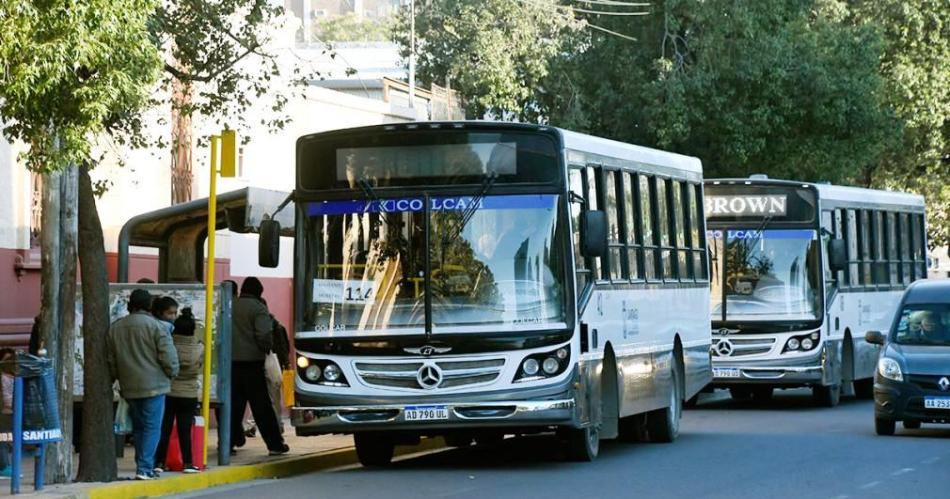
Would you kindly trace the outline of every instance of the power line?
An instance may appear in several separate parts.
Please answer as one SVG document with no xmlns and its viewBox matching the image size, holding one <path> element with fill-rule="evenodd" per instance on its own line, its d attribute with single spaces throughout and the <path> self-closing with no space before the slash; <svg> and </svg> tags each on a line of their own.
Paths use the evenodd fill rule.
<svg viewBox="0 0 950 499">
<path fill-rule="evenodd" d="M 651 13 L 642 11 L 636 12 L 630 12 L 608 11 L 591 10 L 578 8 L 572 8 L 573 11 L 588 14 L 600 15 L 615 16 L 641 16 L 648 15 Z"/>
<path fill-rule="evenodd" d="M 629 2 L 614 0 L 573 0 L 580 3 L 599 5 L 617 6 L 624 7 L 648 7 L 652 4 L 648 2 Z"/>
<path fill-rule="evenodd" d="M 591 23 L 588 20 L 584 19 L 584 26 L 624 39 L 631 41 L 639 41 L 635 38 Z M 569 13 L 578 10 L 568 6 L 552 5 L 555 9 L 550 12 L 575 21 L 578 19 Z M 540 6 L 536 1 L 530 0 L 516 0 L 522 3 L 526 4 L 530 3 L 535 5 Z M 557 9 L 567 10 L 568 12 L 562 12 Z M 609 0 L 600 0 L 604 2 Z M 646 15 L 644 13 L 638 15 Z"/>
<path fill-rule="evenodd" d="M 636 38 L 614 31 L 589 23 L 586 24 L 586 25 L 597 30 L 625 39 L 632 41 L 638 41 Z"/>
</svg>

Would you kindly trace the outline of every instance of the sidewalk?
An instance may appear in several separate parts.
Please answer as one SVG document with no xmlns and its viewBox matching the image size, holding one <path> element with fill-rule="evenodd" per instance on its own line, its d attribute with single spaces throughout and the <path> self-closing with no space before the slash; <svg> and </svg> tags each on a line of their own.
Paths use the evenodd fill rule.
<svg viewBox="0 0 950 499">
<path fill-rule="evenodd" d="M 285 423 L 285 438 L 291 450 L 288 455 L 277 457 L 270 457 L 260 436 L 248 438 L 247 444 L 231 457 L 231 465 L 223 467 L 217 466 L 216 431 L 209 432 L 209 468 L 202 473 L 187 475 L 176 472 L 165 472 L 159 480 L 140 482 L 132 480 L 135 471 L 134 450 L 131 446 L 126 446 L 124 456 L 118 460 L 118 481 L 109 484 L 97 483 L 80 483 L 61 485 L 47 485 L 40 494 L 33 491 L 33 457 L 25 457 L 22 462 L 21 497 L 114 497 L 140 497 L 181 492 L 181 487 L 192 489 L 272 476 L 272 477 L 293 475 L 300 462 L 312 461 L 317 458 L 325 466 L 329 463 L 337 466 L 352 463 L 352 436 L 327 435 L 318 437 L 297 437 L 289 423 Z M 0 480 L 0 496 L 10 496 L 10 479 Z M 145 489 L 133 491 L 125 486 L 139 489 L 146 485 Z M 78 467 L 78 455 L 73 458 Z M 196 488 L 196 483 L 205 484 Z"/>
</svg>

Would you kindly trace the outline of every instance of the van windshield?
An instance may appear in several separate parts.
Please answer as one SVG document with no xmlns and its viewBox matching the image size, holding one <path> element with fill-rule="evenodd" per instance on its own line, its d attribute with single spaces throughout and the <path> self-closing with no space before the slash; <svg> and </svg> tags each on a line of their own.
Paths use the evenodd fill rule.
<svg viewBox="0 0 950 499">
<path fill-rule="evenodd" d="M 894 340 L 897 344 L 908 345 L 921 345 L 950 346 L 950 304 L 915 304 L 906 306 L 902 309 L 894 336 Z"/>
</svg>

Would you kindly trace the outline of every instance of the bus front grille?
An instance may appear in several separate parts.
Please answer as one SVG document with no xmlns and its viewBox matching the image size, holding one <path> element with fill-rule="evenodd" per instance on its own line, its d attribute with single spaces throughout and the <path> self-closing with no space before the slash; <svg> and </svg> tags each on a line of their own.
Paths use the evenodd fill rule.
<svg viewBox="0 0 950 499">
<path fill-rule="evenodd" d="M 444 389 L 485 384 L 493 382 L 500 376 L 505 364 L 505 358 L 493 358 L 491 359 L 465 360 L 444 360 L 423 362 L 417 361 L 369 362 L 358 362 L 354 364 L 357 374 L 364 383 L 371 386 L 408 390 L 421 390 Z M 421 376 L 420 372 L 425 366 L 436 367 L 440 381 L 434 385 L 424 386 L 420 379 L 431 381 L 431 377 Z"/>
<path fill-rule="evenodd" d="M 771 351 L 775 342 L 775 338 L 750 338 L 730 337 L 728 338 L 714 338 L 712 341 L 711 352 L 714 357 L 740 357 L 765 354 Z M 731 348 L 719 348 L 720 342 L 724 342 L 729 341 Z M 722 352 L 729 352 L 729 355 L 723 355 Z"/>
</svg>

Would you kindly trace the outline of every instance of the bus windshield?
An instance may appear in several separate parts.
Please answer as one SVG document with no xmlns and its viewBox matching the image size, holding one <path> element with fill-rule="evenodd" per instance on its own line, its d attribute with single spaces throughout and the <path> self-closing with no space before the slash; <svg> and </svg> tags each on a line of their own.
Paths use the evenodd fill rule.
<svg viewBox="0 0 950 499">
<path fill-rule="evenodd" d="M 714 272 L 711 281 L 711 308 L 714 320 L 739 321 L 811 321 L 820 318 L 820 293 L 819 242 L 815 230 L 778 229 L 774 230 L 709 230 L 707 235 Z"/>
<path fill-rule="evenodd" d="M 308 280 L 304 319 L 306 329 L 317 331 L 358 331 L 364 333 L 423 333 L 425 325 L 425 292 L 430 292 L 433 332 L 492 331 L 565 327 L 563 252 L 565 226 L 558 222 L 557 194 L 471 197 L 429 197 L 429 248 L 425 248 L 425 201 L 422 197 L 389 199 L 315 202 L 306 206 L 308 223 L 306 229 L 308 255 L 304 278 Z M 431 287 L 427 290 L 424 274 L 427 254 L 430 259 Z"/>
</svg>

